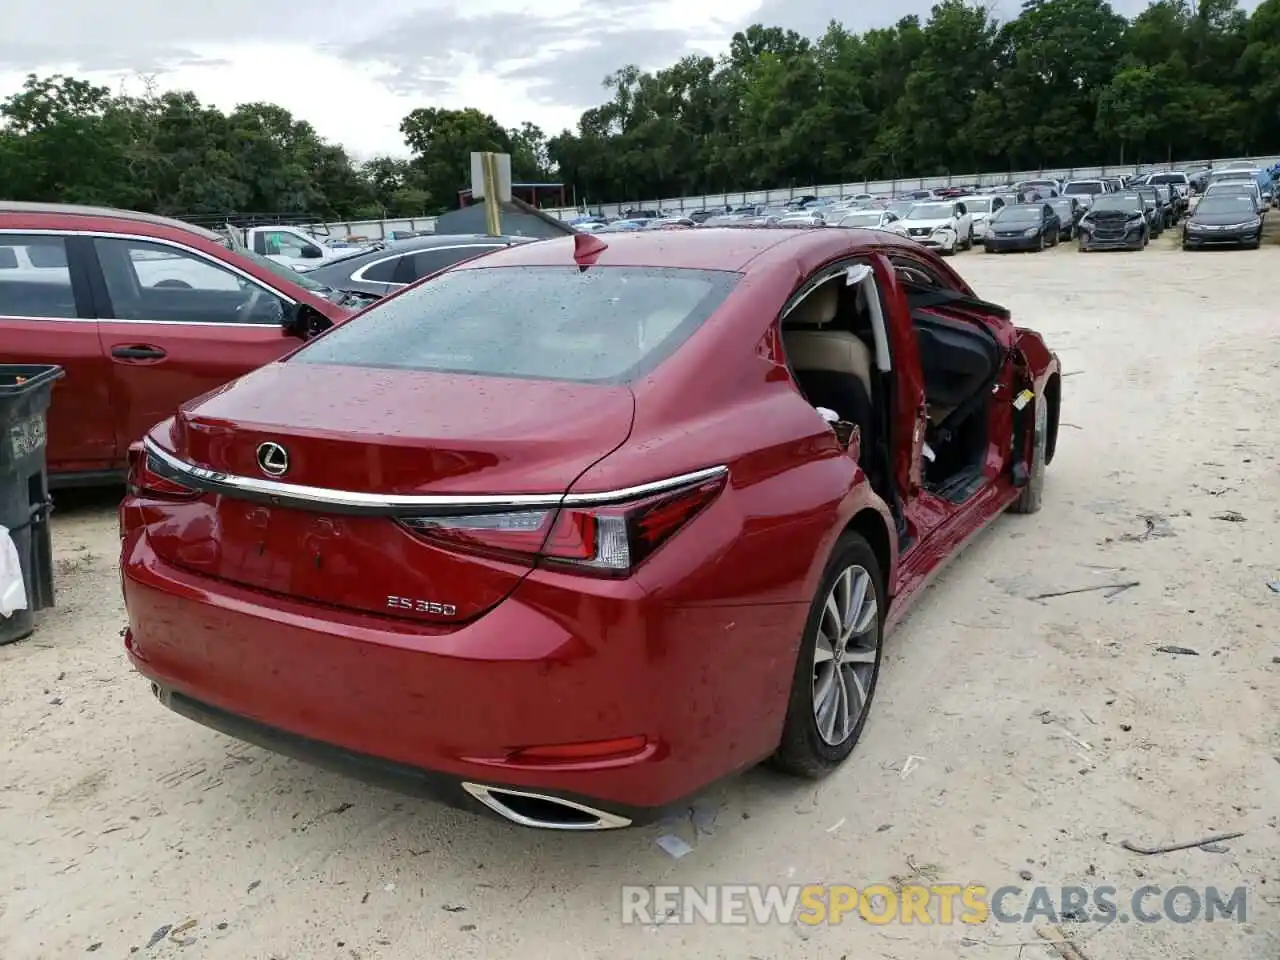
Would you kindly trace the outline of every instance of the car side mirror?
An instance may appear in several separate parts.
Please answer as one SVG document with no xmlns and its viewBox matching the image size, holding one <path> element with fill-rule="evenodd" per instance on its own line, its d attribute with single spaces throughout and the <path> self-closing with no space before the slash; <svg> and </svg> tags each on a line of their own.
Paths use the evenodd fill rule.
<svg viewBox="0 0 1280 960">
<path fill-rule="evenodd" d="M 318 246 L 312 245 L 307 245 L 302 248 L 301 253 L 301 257 L 305 259 L 323 259 L 323 252 Z"/>
<path fill-rule="evenodd" d="M 281 322 L 282 334 L 302 340 L 306 340 L 319 334 L 333 325 L 332 321 L 313 307 L 305 303 L 298 302 L 286 307 Z"/>
</svg>

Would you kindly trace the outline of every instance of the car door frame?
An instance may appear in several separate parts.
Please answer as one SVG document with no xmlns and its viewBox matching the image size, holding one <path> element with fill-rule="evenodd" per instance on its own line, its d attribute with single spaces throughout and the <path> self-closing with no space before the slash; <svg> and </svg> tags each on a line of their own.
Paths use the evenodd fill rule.
<svg viewBox="0 0 1280 960">
<path fill-rule="evenodd" d="M 41 236 L 58 238 L 63 244 L 77 317 L 45 317 L 6 315 L 2 319 L 43 324 L 74 325 L 68 329 L 83 334 L 87 346 L 92 345 L 91 355 L 96 351 L 96 361 L 90 361 L 90 373 L 96 373 L 108 384 L 106 394 L 109 400 L 110 365 L 101 340 L 89 275 L 85 260 L 85 252 L 92 256 L 92 245 L 80 232 L 54 228 L 5 225 L 0 227 L 0 236 Z M 84 468 L 52 473 L 54 467 L 61 466 L 60 462 L 49 460 L 48 465 L 56 486 L 81 485 L 94 485 L 114 475 L 113 458 L 94 456 L 90 458 L 74 459 L 66 462 Z M 51 404 L 61 400 L 66 404 L 68 395 L 79 397 L 78 382 L 67 375 L 54 383 Z M 110 407 L 82 400 L 74 405 L 81 411 L 88 407 L 87 417 Z M 100 426 L 105 430 L 108 425 L 114 430 L 114 418 Z M 118 442 L 112 431 L 111 440 L 113 454 Z M 108 452 L 105 446 L 101 453 Z"/>
<path fill-rule="evenodd" d="M 996 477 L 987 480 L 979 490 L 957 505 L 930 493 L 923 485 L 924 438 L 927 409 L 924 379 L 910 304 L 897 269 L 902 260 L 944 282 L 958 308 L 962 303 L 982 304 L 960 276 L 927 251 L 903 247 L 883 251 L 890 277 L 893 311 L 905 328 L 889 331 L 894 351 L 895 389 L 900 395 L 900 419 L 895 425 L 900 442 L 895 449 L 895 481 L 901 485 L 905 473 L 906 484 L 900 492 L 907 529 L 899 534 L 900 553 L 893 595 L 920 596 L 921 589 L 966 542 L 1002 513 L 1017 495 L 1011 476 L 1021 460 L 1017 447 L 1020 441 L 1013 405 L 1024 386 L 1017 370 L 1027 364 L 1017 345 L 1017 330 L 1003 309 L 993 304 L 983 305 L 1004 312 L 998 323 L 984 322 L 976 313 L 967 319 L 984 327 L 997 341 L 1002 357 L 994 388 L 988 395 L 989 403 L 1010 403 L 1012 449 Z M 1007 473 L 1011 483 L 1001 482 Z"/>
<path fill-rule="evenodd" d="M 109 324 L 127 324 L 138 328 L 140 342 L 146 338 L 145 332 L 163 332 L 167 328 L 211 327 L 221 329 L 273 330 L 286 346 L 280 356 L 302 345 L 302 340 L 290 344 L 280 323 L 228 323 L 223 321 L 171 320 L 156 318 L 118 318 L 96 247 L 96 240 L 112 240 L 168 247 L 235 275 L 283 302 L 286 315 L 301 302 L 289 293 L 268 283 L 235 264 L 212 255 L 196 246 L 167 237 L 140 233 L 128 233 L 107 229 L 89 229 L 78 232 L 84 244 L 84 263 L 102 352 L 113 397 L 112 405 L 116 432 L 116 470 L 126 467 L 129 445 L 142 437 L 131 437 L 132 431 L 124 419 L 128 414 L 127 405 L 116 397 L 116 383 L 120 366 L 111 355 Z M 190 399 L 205 391 L 198 391 L 183 400 Z"/>
</svg>

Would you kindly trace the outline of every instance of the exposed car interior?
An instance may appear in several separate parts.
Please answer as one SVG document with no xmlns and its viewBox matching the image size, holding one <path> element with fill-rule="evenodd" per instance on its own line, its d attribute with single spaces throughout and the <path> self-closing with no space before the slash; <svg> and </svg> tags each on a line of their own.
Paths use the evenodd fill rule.
<svg viewBox="0 0 1280 960">
<path fill-rule="evenodd" d="M 926 489 L 953 502 L 962 502 L 979 489 L 988 437 L 989 397 L 1001 371 L 1002 353 L 997 342 L 974 318 L 983 314 L 1008 315 L 1004 309 L 949 290 L 921 266 L 902 261 L 894 266 L 908 296 L 928 405 L 927 451 L 923 471 Z M 860 463 L 874 486 L 891 504 L 896 501 L 890 480 L 888 377 L 879 377 L 875 357 L 875 338 L 864 285 L 847 286 L 843 273 L 815 288 L 782 319 L 783 344 L 794 378 L 804 397 L 816 407 L 825 407 L 858 426 L 862 437 Z"/>
<path fill-rule="evenodd" d="M 898 261 L 895 265 L 899 281 L 907 292 L 925 386 L 928 417 L 926 461 L 923 470 L 926 489 L 954 502 L 963 501 L 979 489 L 988 437 L 989 397 L 1002 369 L 1002 353 L 998 343 L 974 318 L 985 313 L 1006 314 L 1003 308 L 972 299 L 943 287 L 924 268 Z"/>
<path fill-rule="evenodd" d="M 843 271 L 810 291 L 782 320 L 781 331 L 787 360 L 796 384 L 807 401 L 815 407 L 825 407 L 859 428 L 861 438 L 859 462 L 874 488 L 892 505 L 899 501 L 893 489 L 889 445 L 889 380 L 877 370 L 874 329 L 865 284 L 849 285 Z"/>
</svg>

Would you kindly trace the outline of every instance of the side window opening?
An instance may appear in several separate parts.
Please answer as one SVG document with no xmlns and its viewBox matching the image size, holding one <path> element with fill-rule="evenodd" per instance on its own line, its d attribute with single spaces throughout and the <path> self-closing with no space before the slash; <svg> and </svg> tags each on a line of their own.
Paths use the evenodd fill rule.
<svg viewBox="0 0 1280 960">
<path fill-rule="evenodd" d="M 93 241 L 116 319 L 208 323 L 277 324 L 284 319 L 284 303 L 280 298 L 259 285 L 192 251 L 183 248 L 137 239 L 97 238 Z"/>
<path fill-rule="evenodd" d="M 361 281 L 376 283 L 389 283 L 396 282 L 396 276 L 397 270 L 408 255 L 390 257 L 373 263 L 364 269 L 360 277 Z"/>
<path fill-rule="evenodd" d="M 74 319 L 78 317 L 64 239 L 56 236 L 36 235 L 0 234 L 0 316 L 45 319 Z"/>
</svg>

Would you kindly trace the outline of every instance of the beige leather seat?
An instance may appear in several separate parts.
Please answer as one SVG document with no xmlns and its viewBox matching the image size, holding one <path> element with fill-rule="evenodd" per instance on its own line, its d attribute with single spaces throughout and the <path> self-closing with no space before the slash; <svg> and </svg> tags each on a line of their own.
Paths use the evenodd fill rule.
<svg viewBox="0 0 1280 960">
<path fill-rule="evenodd" d="M 873 353 L 868 346 L 852 332 L 824 328 L 836 318 L 839 305 L 839 284 L 843 280 L 837 279 L 823 284 L 805 298 L 782 320 L 782 335 L 788 359 L 793 370 L 800 376 L 805 371 L 821 371 L 845 374 L 857 378 L 862 384 L 868 398 L 872 396 Z"/>
</svg>

